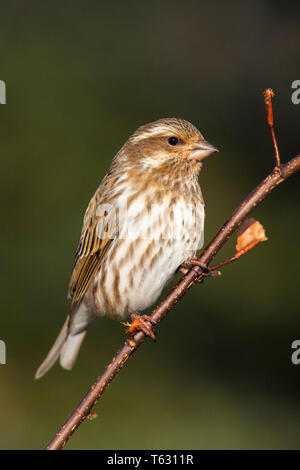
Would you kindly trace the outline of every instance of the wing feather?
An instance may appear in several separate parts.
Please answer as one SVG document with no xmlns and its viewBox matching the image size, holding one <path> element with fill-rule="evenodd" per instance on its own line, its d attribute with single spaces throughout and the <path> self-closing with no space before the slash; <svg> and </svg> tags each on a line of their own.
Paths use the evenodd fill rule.
<svg viewBox="0 0 300 470">
<path fill-rule="evenodd" d="M 73 269 L 70 281 L 68 295 L 72 300 L 71 311 L 70 315 L 72 315 L 81 301 L 88 288 L 91 281 L 100 268 L 103 258 L 116 234 L 116 228 L 115 211 L 106 209 L 102 215 L 97 215 L 100 211 L 97 202 L 97 192 L 89 206 L 86 212 L 81 236 L 78 248 L 75 257 Z"/>
</svg>

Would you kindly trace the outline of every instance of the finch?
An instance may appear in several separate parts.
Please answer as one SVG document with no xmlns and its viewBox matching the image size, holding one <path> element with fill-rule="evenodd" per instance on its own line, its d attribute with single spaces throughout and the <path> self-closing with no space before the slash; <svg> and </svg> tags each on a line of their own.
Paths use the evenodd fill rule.
<svg viewBox="0 0 300 470">
<path fill-rule="evenodd" d="M 93 196 L 84 215 L 83 226 L 69 286 L 69 296 L 72 300 L 70 312 L 52 348 L 36 373 L 36 378 L 42 377 L 58 359 L 64 369 L 72 369 L 89 324 L 98 316 L 106 314 L 119 319 L 144 310 L 155 302 L 165 285 L 174 275 L 180 266 L 192 258 L 203 244 L 204 222 L 205 215 L 204 204 L 198 178 L 203 159 L 218 150 L 207 142 L 197 128 L 187 121 L 175 118 L 165 118 L 140 127 L 134 132 L 113 159 L 110 169 Z"/>
</svg>

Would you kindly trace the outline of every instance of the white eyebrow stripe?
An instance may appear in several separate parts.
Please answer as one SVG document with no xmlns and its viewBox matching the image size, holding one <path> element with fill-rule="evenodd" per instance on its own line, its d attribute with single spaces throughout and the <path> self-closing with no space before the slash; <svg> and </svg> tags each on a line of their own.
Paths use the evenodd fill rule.
<svg viewBox="0 0 300 470">
<path fill-rule="evenodd" d="M 152 136 L 160 136 L 158 135 L 164 136 L 169 135 L 176 134 L 175 130 L 170 129 L 170 126 L 166 126 L 160 125 L 161 126 L 156 126 L 152 129 L 146 130 L 140 134 L 137 135 L 132 138 L 135 142 L 139 141 L 145 138 Z"/>
</svg>

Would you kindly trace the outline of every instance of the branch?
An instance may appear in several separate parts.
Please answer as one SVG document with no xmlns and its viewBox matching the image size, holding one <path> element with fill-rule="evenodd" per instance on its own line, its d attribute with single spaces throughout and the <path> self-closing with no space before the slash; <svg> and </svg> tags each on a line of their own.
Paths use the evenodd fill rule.
<svg viewBox="0 0 300 470">
<path fill-rule="evenodd" d="M 268 89 L 264 92 L 267 115 L 267 119 L 270 131 L 274 149 L 275 155 L 275 159 L 276 167 L 279 168 L 281 164 L 280 159 L 278 147 L 274 129 L 273 117 L 272 104 L 272 97 L 274 97 L 274 93 L 272 89 Z"/>
<path fill-rule="evenodd" d="M 271 104 L 272 90 L 267 90 L 265 94 L 269 125 L 275 152 L 275 166 L 273 170 L 241 203 L 204 250 L 198 260 L 199 264 L 192 267 L 189 271 L 176 285 L 156 308 L 151 312 L 151 319 L 158 324 L 184 295 L 196 281 L 200 281 L 205 275 L 204 267 L 208 266 L 212 260 L 235 231 L 252 210 L 260 203 L 280 184 L 300 169 L 300 154 L 285 164 L 281 164 L 273 126 L 273 117 Z M 127 339 L 81 401 L 47 446 L 45 450 L 57 450 L 63 448 L 68 440 L 81 423 L 90 415 L 91 411 L 112 380 L 147 337 L 142 332 L 138 332 L 131 338 Z"/>
</svg>

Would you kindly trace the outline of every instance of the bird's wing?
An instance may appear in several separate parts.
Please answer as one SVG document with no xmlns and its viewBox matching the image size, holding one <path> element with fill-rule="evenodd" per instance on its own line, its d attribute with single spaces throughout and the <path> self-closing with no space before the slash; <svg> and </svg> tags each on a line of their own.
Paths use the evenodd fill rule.
<svg viewBox="0 0 300 470">
<path fill-rule="evenodd" d="M 70 281 L 68 295 L 72 300 L 71 311 L 70 315 L 72 315 L 81 301 L 89 285 L 95 274 L 99 269 L 104 256 L 116 234 L 117 227 L 116 220 L 116 213 L 113 207 L 108 205 L 102 206 L 97 201 L 97 193 L 91 201 L 85 214 L 83 227 L 78 248 L 76 254 L 72 273 Z"/>
</svg>

